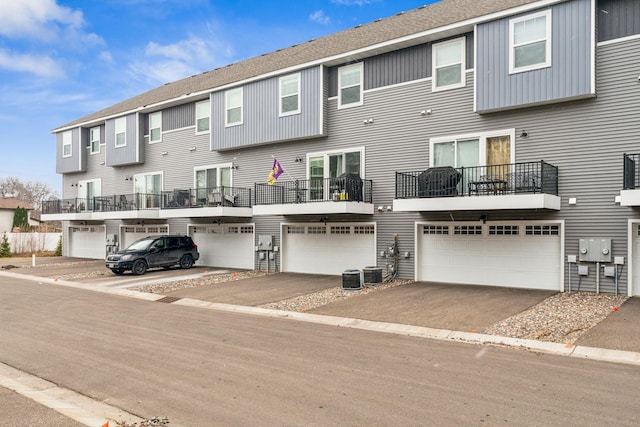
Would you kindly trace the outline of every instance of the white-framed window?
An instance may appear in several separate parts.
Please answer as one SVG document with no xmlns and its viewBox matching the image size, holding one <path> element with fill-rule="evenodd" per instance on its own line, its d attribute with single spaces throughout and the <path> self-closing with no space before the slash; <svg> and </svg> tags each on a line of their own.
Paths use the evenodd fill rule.
<svg viewBox="0 0 640 427">
<path fill-rule="evenodd" d="M 82 180 L 78 182 L 78 208 L 82 211 L 92 211 L 96 208 L 99 208 L 99 206 L 95 206 L 96 201 L 95 198 L 101 196 L 101 178 L 86 180 Z"/>
<path fill-rule="evenodd" d="M 515 151 L 513 143 L 515 139 L 515 129 L 507 129 L 469 134 L 432 138 L 430 142 L 430 167 L 451 166 L 455 168 L 510 164 L 515 162 Z"/>
<path fill-rule="evenodd" d="M 133 176 L 134 184 L 134 190 L 137 203 L 136 204 L 140 209 L 159 208 L 161 205 L 161 197 L 163 186 L 163 172 L 150 172 L 148 173 L 137 174 Z"/>
<path fill-rule="evenodd" d="M 122 147 L 126 146 L 126 117 L 122 117 L 115 119 L 115 147 Z"/>
<path fill-rule="evenodd" d="M 432 90 L 435 91 L 456 88 L 465 86 L 465 37 L 434 44 L 432 48 L 432 74 L 433 80 Z"/>
<path fill-rule="evenodd" d="M 149 143 L 161 142 L 162 138 L 162 112 L 154 112 L 156 113 L 149 114 L 148 118 L 149 122 Z"/>
<path fill-rule="evenodd" d="M 96 154 L 100 153 L 100 127 L 94 127 L 89 130 L 90 148 L 90 153 L 92 154 Z"/>
<path fill-rule="evenodd" d="M 72 155 L 72 131 L 66 131 L 62 133 L 62 155 L 64 158 L 73 156 Z"/>
<path fill-rule="evenodd" d="M 195 103 L 196 123 L 196 134 L 202 133 L 206 133 L 210 131 L 210 101 L 209 99 Z"/>
<path fill-rule="evenodd" d="M 233 194 L 232 187 L 232 163 L 212 165 L 201 166 L 194 168 L 194 180 L 196 191 L 196 196 L 198 203 L 206 203 L 210 193 L 217 192 L 222 195 L 222 188 L 224 188 L 224 194 L 229 195 Z"/>
<path fill-rule="evenodd" d="M 225 126 L 230 126 L 239 125 L 243 123 L 243 88 L 236 88 L 225 92 Z"/>
<path fill-rule="evenodd" d="M 363 62 L 351 65 L 345 66 L 338 69 L 338 108 L 343 108 L 362 105 L 363 103 Z"/>
<path fill-rule="evenodd" d="M 315 153 L 311 153 L 307 155 L 307 177 L 309 181 L 309 196 L 310 200 L 330 200 L 330 194 L 336 191 L 334 179 L 339 177 L 343 174 L 348 173 L 364 178 L 364 147 L 358 147 L 343 150 Z"/>
<path fill-rule="evenodd" d="M 541 12 L 509 20 L 510 73 L 517 73 L 547 67 L 551 65 L 551 9 Z"/>
<path fill-rule="evenodd" d="M 301 77 L 300 72 L 296 74 L 280 77 L 279 82 L 279 98 L 280 116 L 292 115 L 300 113 L 300 87 Z"/>
</svg>

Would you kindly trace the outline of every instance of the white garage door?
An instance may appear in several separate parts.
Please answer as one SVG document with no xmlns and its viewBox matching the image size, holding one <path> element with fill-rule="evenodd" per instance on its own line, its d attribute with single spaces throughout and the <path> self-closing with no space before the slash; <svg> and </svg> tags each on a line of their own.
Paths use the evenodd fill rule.
<svg viewBox="0 0 640 427">
<path fill-rule="evenodd" d="M 561 256 L 560 225 L 525 223 L 517 224 L 422 225 L 418 227 L 419 238 L 418 273 L 418 280 L 438 282 L 540 289 L 561 290 L 561 273 L 562 263 Z"/>
<path fill-rule="evenodd" d="M 122 244 L 119 245 L 120 249 L 124 249 L 137 240 L 145 237 L 151 235 L 159 235 L 168 234 L 169 230 L 167 225 L 151 225 L 149 226 L 126 226 L 122 227 L 121 232 L 122 240 Z"/>
<path fill-rule="evenodd" d="M 69 227 L 69 256 L 74 257 L 98 259 L 105 259 L 106 255 L 106 241 L 105 226 L 98 225 L 94 226 L 75 226 Z"/>
<path fill-rule="evenodd" d="M 208 266 L 254 270 L 254 247 L 255 243 L 254 230 L 254 226 L 250 224 L 226 224 L 222 225 L 202 226 L 190 226 L 190 235 L 198 247 L 200 258 L 197 264 Z"/>
<path fill-rule="evenodd" d="M 632 247 L 632 276 L 633 274 L 632 281 L 633 279 L 632 294 L 634 296 L 640 296 L 640 224 L 633 224 L 632 233 L 632 240 L 633 238 Z"/>
<path fill-rule="evenodd" d="M 317 274 L 341 275 L 346 269 L 359 269 L 376 264 L 376 243 L 375 226 L 371 224 L 351 224 L 337 223 L 324 225 L 307 225 L 303 224 L 283 226 L 282 235 L 282 271 Z"/>
</svg>

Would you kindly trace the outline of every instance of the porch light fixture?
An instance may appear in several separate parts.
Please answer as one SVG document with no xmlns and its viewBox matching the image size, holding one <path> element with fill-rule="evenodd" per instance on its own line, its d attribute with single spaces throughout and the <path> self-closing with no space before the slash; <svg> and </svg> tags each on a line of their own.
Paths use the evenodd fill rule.
<svg viewBox="0 0 640 427">
<path fill-rule="evenodd" d="M 432 110 L 430 109 L 425 109 L 427 110 L 422 110 L 420 113 L 421 116 L 425 116 L 430 115 L 432 114 Z"/>
<path fill-rule="evenodd" d="M 392 211 L 392 205 L 388 205 L 386 208 L 387 211 Z"/>
<path fill-rule="evenodd" d="M 381 212 L 384 210 L 384 206 L 380 205 L 379 205 L 377 209 L 380 213 Z"/>
<path fill-rule="evenodd" d="M 218 225 L 218 226 L 224 223 L 223 222 L 222 220 L 218 218 L 219 219 L 215 219 L 213 222 L 213 224 Z"/>
<path fill-rule="evenodd" d="M 526 130 L 522 130 L 521 135 L 520 133 L 520 137 L 524 138 L 527 137 L 528 137 L 528 132 Z"/>
<path fill-rule="evenodd" d="M 189 148 L 189 151 L 192 152 L 196 151 L 196 147 L 194 146 L 193 146 Z"/>
<path fill-rule="evenodd" d="M 328 217 L 327 216 L 323 216 L 320 218 L 320 222 L 321 222 L 325 225 L 326 225 L 328 221 Z"/>
<path fill-rule="evenodd" d="M 125 179 L 125 181 L 130 181 L 134 178 L 131 176 L 126 176 Z"/>
<path fill-rule="evenodd" d="M 78 183 L 76 182 L 74 182 L 69 185 L 72 187 L 77 187 Z"/>
<path fill-rule="evenodd" d="M 301 163 L 305 160 L 301 157 L 299 156 L 295 158 L 294 162 L 297 163 Z"/>
<path fill-rule="evenodd" d="M 485 224 L 488 219 L 488 215 L 486 213 L 482 213 L 484 214 L 481 214 L 479 220 L 482 221 L 483 224 Z"/>
<path fill-rule="evenodd" d="M 231 169 L 235 170 L 239 169 L 239 165 L 237 165 L 234 161 L 231 166 Z"/>
<path fill-rule="evenodd" d="M 168 151 L 164 151 L 160 154 L 162 154 L 162 156 L 167 156 L 168 155 Z"/>
</svg>

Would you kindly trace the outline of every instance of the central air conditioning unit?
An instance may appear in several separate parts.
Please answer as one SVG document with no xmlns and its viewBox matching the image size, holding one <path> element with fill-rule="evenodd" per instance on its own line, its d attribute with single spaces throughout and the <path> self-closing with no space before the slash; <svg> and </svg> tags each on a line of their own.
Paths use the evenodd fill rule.
<svg viewBox="0 0 640 427">
<path fill-rule="evenodd" d="M 363 281 L 365 285 L 376 285 L 381 284 L 383 280 L 382 267 L 372 266 L 367 266 L 363 268 Z"/>
<path fill-rule="evenodd" d="M 350 269 L 344 271 L 342 275 L 342 288 L 348 290 L 356 290 L 361 289 L 362 285 L 361 284 L 361 271 L 356 269 Z"/>
</svg>

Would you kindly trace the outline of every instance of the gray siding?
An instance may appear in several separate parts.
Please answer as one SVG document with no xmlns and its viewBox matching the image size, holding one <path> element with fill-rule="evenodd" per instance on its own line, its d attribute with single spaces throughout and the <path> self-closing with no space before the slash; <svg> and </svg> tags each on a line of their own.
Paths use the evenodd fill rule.
<svg viewBox="0 0 640 427">
<path fill-rule="evenodd" d="M 144 137 L 143 139 L 144 130 L 137 126 L 138 114 L 126 115 L 126 145 L 122 147 L 115 147 L 115 119 L 106 120 L 105 129 L 106 166 L 120 166 L 140 163 L 144 162 Z"/>
<path fill-rule="evenodd" d="M 69 157 L 63 157 L 62 136 L 63 132 L 56 133 L 56 173 L 63 174 L 82 172 L 87 171 L 87 163 L 85 145 L 81 137 L 82 132 L 81 128 L 71 128 L 72 136 L 72 155 Z"/>
<path fill-rule="evenodd" d="M 322 76 L 321 67 L 315 67 L 301 71 L 300 114 L 279 117 L 279 98 L 278 77 L 271 78 L 243 86 L 243 125 L 225 127 L 225 92 L 215 92 L 212 97 L 212 149 L 217 150 L 233 149 L 251 145 L 319 136 L 323 134 L 321 115 L 323 101 L 320 97 L 321 80 Z"/>
<path fill-rule="evenodd" d="M 592 95 L 592 72 L 591 53 L 594 48 L 591 42 L 592 23 L 591 10 L 591 0 L 575 0 L 553 6 L 551 16 L 552 25 L 551 48 L 551 67 L 513 74 L 509 74 L 509 21 L 512 17 L 477 26 L 477 61 L 476 65 L 477 87 L 477 111 L 482 113 L 495 110 L 521 107 L 529 105 L 547 103 Z"/>
<path fill-rule="evenodd" d="M 637 0 L 599 0 L 598 5 L 598 41 L 605 41 L 640 34 L 640 2 Z"/>
<path fill-rule="evenodd" d="M 472 70 L 474 62 L 474 33 L 466 33 L 431 43 L 427 43 L 371 57 L 364 60 L 364 90 L 373 89 L 432 77 L 432 44 L 466 36 L 465 56 L 466 68 Z M 347 64 L 329 68 L 329 96 L 333 97 L 337 95 L 338 68 Z"/>
<path fill-rule="evenodd" d="M 166 132 L 193 126 L 195 125 L 195 102 L 192 102 L 167 108 L 162 111 L 162 131 Z M 140 114 L 141 121 L 140 126 L 144 135 L 149 135 L 149 114 Z"/>
</svg>

